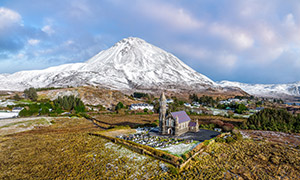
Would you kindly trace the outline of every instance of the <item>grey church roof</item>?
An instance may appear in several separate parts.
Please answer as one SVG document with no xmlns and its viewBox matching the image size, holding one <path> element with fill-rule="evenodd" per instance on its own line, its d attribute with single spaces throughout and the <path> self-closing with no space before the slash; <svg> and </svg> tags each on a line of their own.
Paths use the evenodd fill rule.
<svg viewBox="0 0 300 180">
<path fill-rule="evenodd" d="M 177 116 L 178 118 L 179 123 L 184 123 L 182 122 L 190 121 L 191 120 L 189 116 L 187 115 L 185 111 L 180 111 L 176 112 L 171 112 L 172 117 L 173 117 L 175 120 Z"/>
</svg>

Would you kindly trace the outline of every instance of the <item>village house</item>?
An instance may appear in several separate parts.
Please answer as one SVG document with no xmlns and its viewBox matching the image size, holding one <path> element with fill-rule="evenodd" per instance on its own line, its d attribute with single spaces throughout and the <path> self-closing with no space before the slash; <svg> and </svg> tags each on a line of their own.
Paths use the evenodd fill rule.
<svg viewBox="0 0 300 180">
<path fill-rule="evenodd" d="M 23 107 L 14 107 L 12 110 L 12 112 L 17 112 L 18 113 L 24 109 Z"/>
<path fill-rule="evenodd" d="M 191 121 L 190 117 L 187 115 L 185 111 L 172 112 L 168 113 L 167 112 L 166 103 L 166 99 L 164 94 L 163 92 L 160 98 L 160 106 L 159 119 L 159 123 L 160 133 L 163 135 L 173 135 L 178 136 L 187 132 L 198 132 L 199 128 L 198 121 L 195 122 Z"/>
<path fill-rule="evenodd" d="M 143 103 L 139 103 L 141 104 L 131 104 L 129 110 L 141 110 L 148 109 L 148 111 L 153 111 L 154 107 L 154 106 L 149 104 Z"/>
<path fill-rule="evenodd" d="M 175 101 L 172 99 L 168 99 L 167 98 L 166 103 L 170 104 L 168 103 L 173 103 Z"/>
</svg>

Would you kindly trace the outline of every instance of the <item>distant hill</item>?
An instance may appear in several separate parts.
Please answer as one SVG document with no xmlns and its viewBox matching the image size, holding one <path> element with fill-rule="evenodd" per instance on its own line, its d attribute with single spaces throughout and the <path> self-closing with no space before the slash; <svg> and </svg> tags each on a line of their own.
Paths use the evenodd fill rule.
<svg viewBox="0 0 300 180">
<path fill-rule="evenodd" d="M 218 83 L 219 85 L 225 88 L 228 87 L 235 87 L 239 88 L 252 95 L 258 96 L 269 97 L 285 98 L 290 97 L 300 97 L 300 82 L 285 84 L 249 84 L 237 82 L 223 81 L 222 81 Z"/>
</svg>

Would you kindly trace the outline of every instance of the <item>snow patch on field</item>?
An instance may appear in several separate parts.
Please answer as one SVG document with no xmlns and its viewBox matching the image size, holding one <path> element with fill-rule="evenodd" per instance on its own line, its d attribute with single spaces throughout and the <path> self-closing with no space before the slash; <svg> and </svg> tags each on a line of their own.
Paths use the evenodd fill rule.
<svg viewBox="0 0 300 180">
<path fill-rule="evenodd" d="M 31 130 L 35 128 L 37 126 L 47 126 L 52 124 L 51 121 L 53 118 L 46 117 L 40 118 L 42 117 L 35 117 L 31 118 L 22 118 L 6 119 L 0 120 L 0 135 L 5 135 L 12 134 L 25 131 Z"/>
<path fill-rule="evenodd" d="M 130 150 L 123 147 L 119 145 L 117 145 L 111 142 L 107 143 L 105 145 L 106 148 L 109 148 L 119 152 L 120 156 L 121 158 L 121 156 L 125 156 L 131 159 L 134 159 L 136 161 L 141 161 L 146 159 L 146 157 L 137 153 L 130 151 Z"/>
<path fill-rule="evenodd" d="M 250 139 L 250 136 L 244 132 L 242 131 L 240 131 L 240 133 L 243 137 L 245 139 Z"/>
<path fill-rule="evenodd" d="M 182 143 L 180 144 L 172 145 L 168 147 L 164 148 L 155 148 L 158 149 L 165 151 L 166 151 L 172 154 L 181 155 L 185 153 L 187 151 L 188 151 L 192 150 L 195 146 L 199 144 L 200 143 L 190 143 L 188 144 Z"/>
</svg>

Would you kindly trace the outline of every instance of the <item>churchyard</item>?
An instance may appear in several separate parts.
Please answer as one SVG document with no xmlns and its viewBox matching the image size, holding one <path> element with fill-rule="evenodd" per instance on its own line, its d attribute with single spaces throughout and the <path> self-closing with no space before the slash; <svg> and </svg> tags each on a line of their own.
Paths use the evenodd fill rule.
<svg viewBox="0 0 300 180">
<path fill-rule="evenodd" d="M 200 143 L 200 141 L 195 141 L 191 139 L 186 139 L 169 136 L 162 136 L 155 132 L 157 128 L 153 128 L 145 127 L 143 128 L 138 128 L 134 134 L 119 135 L 115 137 L 118 138 L 123 139 L 125 140 L 134 142 L 139 144 L 148 146 L 154 148 L 159 149 L 172 154 L 175 155 L 179 155 L 179 156 L 192 149 Z"/>
</svg>

